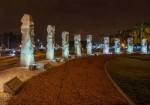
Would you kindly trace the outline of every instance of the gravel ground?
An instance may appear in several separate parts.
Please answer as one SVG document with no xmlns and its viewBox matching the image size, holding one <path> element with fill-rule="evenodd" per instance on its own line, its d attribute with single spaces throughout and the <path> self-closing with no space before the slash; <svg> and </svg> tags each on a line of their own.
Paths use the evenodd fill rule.
<svg viewBox="0 0 150 105">
<path fill-rule="evenodd" d="M 58 63 L 56 62 L 51 62 L 47 60 L 41 60 L 43 61 L 38 61 L 37 64 L 40 65 L 40 69 L 38 70 L 32 71 L 28 69 L 30 68 L 24 67 L 14 67 L 0 71 L 0 105 L 7 105 L 7 100 L 11 98 L 12 96 L 11 94 L 7 93 L 4 92 L 4 89 L 3 84 L 15 77 L 18 77 L 21 81 L 25 82 L 26 81 L 34 76 L 35 76 L 41 73 L 46 71 L 44 68 L 44 64 L 50 63 L 53 67 L 61 65 L 61 64 L 65 62 Z"/>
</svg>

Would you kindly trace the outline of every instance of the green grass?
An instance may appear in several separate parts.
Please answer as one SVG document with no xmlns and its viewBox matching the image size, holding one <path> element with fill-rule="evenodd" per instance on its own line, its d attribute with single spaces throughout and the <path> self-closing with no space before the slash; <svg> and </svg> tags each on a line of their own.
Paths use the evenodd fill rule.
<svg viewBox="0 0 150 105">
<path fill-rule="evenodd" d="M 134 59 L 145 60 L 149 60 L 150 62 L 150 55 L 144 54 L 142 55 L 138 56 L 140 55 L 138 55 L 130 57 L 130 58 Z"/>
<path fill-rule="evenodd" d="M 119 58 L 108 61 L 106 68 L 108 72 L 114 80 L 125 93 L 137 104 L 135 105 L 150 105 L 150 61 L 146 60 L 150 58 L 150 55 L 143 56 L 139 55 L 140 56 L 135 56 L 134 59 L 126 58 Z M 142 60 L 140 59 L 141 57 L 142 59 Z"/>
</svg>

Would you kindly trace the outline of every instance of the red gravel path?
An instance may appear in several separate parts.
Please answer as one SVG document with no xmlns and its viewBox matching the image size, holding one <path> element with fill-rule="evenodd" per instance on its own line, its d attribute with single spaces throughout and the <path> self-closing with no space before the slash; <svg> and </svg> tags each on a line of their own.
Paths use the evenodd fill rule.
<svg viewBox="0 0 150 105">
<path fill-rule="evenodd" d="M 8 104 L 11 105 L 128 105 L 128 104 L 124 97 L 118 92 L 107 76 L 104 70 L 104 66 L 105 62 L 111 58 L 115 57 L 111 55 L 100 55 L 102 56 L 85 57 L 76 59 L 69 61 L 62 65 L 57 67 L 55 67 L 37 76 L 32 78 L 25 83 L 25 85 L 21 91 L 10 99 Z"/>
</svg>

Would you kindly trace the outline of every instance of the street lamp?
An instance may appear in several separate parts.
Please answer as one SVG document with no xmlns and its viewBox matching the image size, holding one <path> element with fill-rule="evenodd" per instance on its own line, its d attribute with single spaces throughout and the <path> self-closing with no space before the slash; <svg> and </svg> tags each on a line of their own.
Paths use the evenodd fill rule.
<svg viewBox="0 0 150 105">
<path fill-rule="evenodd" d="M 8 36 L 8 50 L 9 48 L 9 37 L 11 36 Z"/>
<path fill-rule="evenodd" d="M 124 52 L 124 50 L 125 44 L 123 43 L 122 42 L 121 46 Z"/>
<path fill-rule="evenodd" d="M 121 44 L 122 48 L 124 48 L 125 44 L 123 43 Z"/>
</svg>

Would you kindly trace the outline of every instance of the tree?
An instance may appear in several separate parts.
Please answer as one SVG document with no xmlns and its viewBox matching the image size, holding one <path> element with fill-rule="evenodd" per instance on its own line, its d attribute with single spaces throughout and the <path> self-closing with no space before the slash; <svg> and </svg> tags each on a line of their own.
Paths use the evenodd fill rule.
<svg viewBox="0 0 150 105">
<path fill-rule="evenodd" d="M 12 45 L 14 45 L 14 41 L 16 41 L 15 34 L 12 32 L 8 32 L 8 36 L 7 34 L 8 38 L 8 49 L 11 48 L 15 47 Z"/>
<path fill-rule="evenodd" d="M 150 24 L 149 26 L 145 28 L 146 40 L 147 38 L 148 43 L 150 43 Z"/>
<path fill-rule="evenodd" d="M 133 43 L 140 43 L 139 37 L 138 39 L 139 34 L 137 30 L 130 30 L 129 33 L 129 37 L 132 37 L 133 39 Z"/>
<path fill-rule="evenodd" d="M 103 39 L 105 34 L 103 33 L 99 33 L 98 35 L 100 39 L 100 42 L 103 42 Z"/>
<path fill-rule="evenodd" d="M 115 37 L 114 35 L 109 35 L 110 45 L 111 46 L 113 46 L 114 45 Z"/>
<path fill-rule="evenodd" d="M 122 43 L 126 43 L 126 41 L 127 37 L 126 39 L 127 35 L 126 31 L 118 31 L 116 35 L 115 33 L 115 37 L 120 39 L 121 44 Z"/>
<path fill-rule="evenodd" d="M 149 26 L 149 24 L 144 21 L 143 21 L 136 23 L 133 27 L 133 29 L 137 31 L 139 33 L 138 37 L 140 38 L 141 41 L 143 39 L 144 35 L 145 28 Z"/>
<path fill-rule="evenodd" d="M 15 33 L 11 32 L 5 32 L 2 36 L 3 43 L 6 47 L 7 45 L 7 48 L 16 48 L 19 44 L 21 39 L 21 35 L 16 35 Z"/>
</svg>

